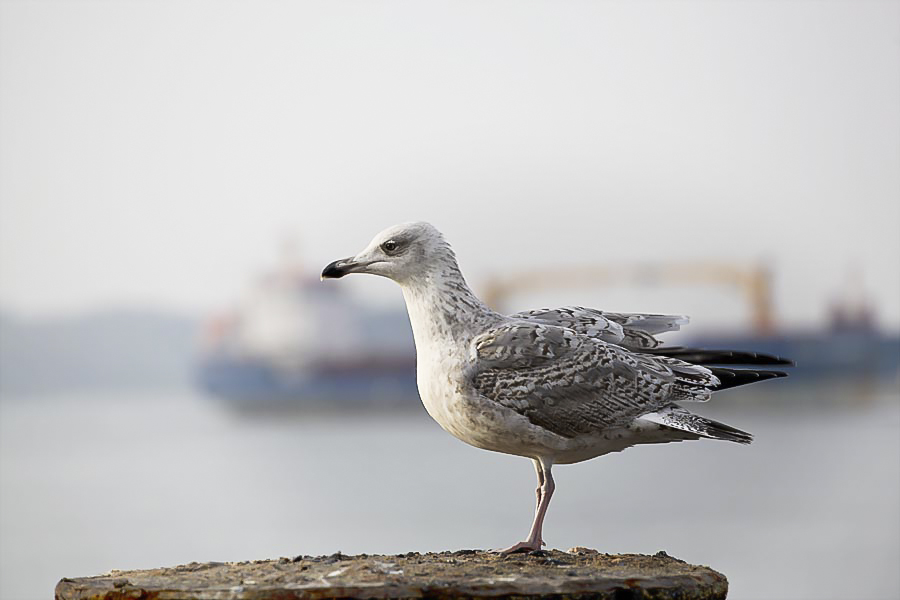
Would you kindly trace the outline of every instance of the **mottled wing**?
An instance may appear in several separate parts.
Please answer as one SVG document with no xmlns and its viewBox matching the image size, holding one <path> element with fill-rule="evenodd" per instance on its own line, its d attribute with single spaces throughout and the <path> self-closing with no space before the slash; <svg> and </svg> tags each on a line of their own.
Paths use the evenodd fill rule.
<svg viewBox="0 0 900 600">
<path fill-rule="evenodd" d="M 568 306 L 556 309 L 543 309 L 524 311 L 509 316 L 514 319 L 520 319 L 548 324 L 566 328 L 583 335 L 596 338 L 611 343 L 621 343 L 625 336 L 622 326 L 605 316 L 599 311 L 576 306 Z"/>
<path fill-rule="evenodd" d="M 621 326 L 626 334 L 622 344 L 627 347 L 637 349 L 657 348 L 662 343 L 655 336 L 666 332 L 680 330 L 681 326 L 689 323 L 689 317 L 682 315 L 672 315 L 633 313 L 622 313 L 602 312 L 605 317 Z"/>
<path fill-rule="evenodd" d="M 563 308 L 526 311 L 514 314 L 510 318 L 529 320 L 568 328 L 578 333 L 633 349 L 645 349 L 656 348 L 661 342 L 655 338 L 655 335 L 679 329 L 681 325 L 687 324 L 689 320 L 686 316 L 632 313 L 619 313 L 609 312 L 577 306 L 568 306 Z"/>
<path fill-rule="evenodd" d="M 655 412 L 674 401 L 690 399 L 701 400 L 709 397 L 710 388 L 719 382 L 708 369 L 666 357 L 633 353 L 621 347 L 579 334 L 569 328 L 518 321 L 496 328 L 477 337 L 473 342 L 473 384 L 481 395 L 523 415 L 536 425 L 566 437 L 627 425 L 642 415 Z"/>
<path fill-rule="evenodd" d="M 605 311 L 601 313 L 607 318 L 621 325 L 623 328 L 632 329 L 655 335 L 671 331 L 675 331 L 679 330 L 681 326 L 689 323 L 689 317 L 682 315 L 671 315 L 636 313 L 617 313 Z"/>
</svg>

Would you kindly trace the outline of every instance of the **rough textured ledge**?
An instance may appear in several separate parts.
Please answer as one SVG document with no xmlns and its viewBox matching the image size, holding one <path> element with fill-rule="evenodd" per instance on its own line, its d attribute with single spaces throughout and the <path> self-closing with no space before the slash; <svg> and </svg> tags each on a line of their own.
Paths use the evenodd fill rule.
<svg viewBox="0 0 900 600">
<path fill-rule="evenodd" d="M 56 600 L 152 600 L 286 600 L 344 598 L 563 598 L 683 600 L 725 599 L 727 592 L 727 580 L 723 575 L 706 567 L 690 565 L 661 552 L 655 555 L 609 555 L 579 548 L 569 552 L 547 551 L 507 555 L 468 550 L 422 554 L 345 556 L 339 553 L 330 556 L 285 558 L 274 560 L 233 563 L 193 563 L 177 567 L 135 571 L 115 571 L 103 576 L 61 580 L 56 587 Z"/>
</svg>

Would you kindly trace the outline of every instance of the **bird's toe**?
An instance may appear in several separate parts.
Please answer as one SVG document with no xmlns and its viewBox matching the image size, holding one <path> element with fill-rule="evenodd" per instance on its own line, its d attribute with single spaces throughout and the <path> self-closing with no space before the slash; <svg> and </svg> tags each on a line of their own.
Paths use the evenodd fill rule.
<svg viewBox="0 0 900 600">
<path fill-rule="evenodd" d="M 540 550 L 544 543 L 540 540 L 533 541 L 523 541 L 507 548 L 493 551 L 494 552 L 502 554 L 522 553 Z"/>
</svg>

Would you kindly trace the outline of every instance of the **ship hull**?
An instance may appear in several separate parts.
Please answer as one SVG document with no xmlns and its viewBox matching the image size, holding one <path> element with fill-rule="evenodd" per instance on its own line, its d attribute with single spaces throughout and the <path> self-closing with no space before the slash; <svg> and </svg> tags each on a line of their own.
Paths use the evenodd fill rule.
<svg viewBox="0 0 900 600">
<path fill-rule="evenodd" d="M 221 357 L 208 357 L 200 362 L 196 370 L 197 383 L 205 392 L 222 400 L 236 408 L 252 410 L 263 409 L 318 408 L 322 409 L 356 407 L 391 408 L 414 406 L 418 401 L 414 365 L 376 366 L 369 368 L 328 366 L 299 370 L 280 369 L 262 361 L 238 360 Z"/>
</svg>

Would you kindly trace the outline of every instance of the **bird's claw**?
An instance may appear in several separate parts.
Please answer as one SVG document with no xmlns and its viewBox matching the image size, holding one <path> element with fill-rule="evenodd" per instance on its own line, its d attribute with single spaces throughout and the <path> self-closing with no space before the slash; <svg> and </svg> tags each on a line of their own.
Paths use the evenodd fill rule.
<svg viewBox="0 0 900 600">
<path fill-rule="evenodd" d="M 506 549 L 494 550 L 492 552 L 503 554 L 522 553 L 540 550 L 542 546 L 547 545 L 541 540 L 528 541 L 520 542 Z"/>
</svg>

